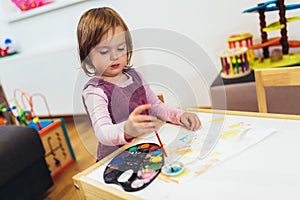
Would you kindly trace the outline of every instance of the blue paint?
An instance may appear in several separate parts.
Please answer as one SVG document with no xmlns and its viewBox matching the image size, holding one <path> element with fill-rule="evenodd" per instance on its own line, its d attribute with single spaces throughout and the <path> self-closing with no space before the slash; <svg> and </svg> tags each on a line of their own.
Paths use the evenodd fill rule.
<svg viewBox="0 0 300 200">
<path fill-rule="evenodd" d="M 160 149 L 158 149 L 154 151 L 150 154 L 153 156 L 157 156 L 161 154 L 162 152 L 162 150 Z"/>
<path fill-rule="evenodd" d="M 186 136 L 184 136 L 178 140 L 181 140 L 179 141 L 185 142 L 188 138 L 187 134 Z"/>
<path fill-rule="evenodd" d="M 121 160 L 123 159 L 117 158 L 116 158 L 111 161 L 111 165 L 116 165 L 124 161 Z"/>
<path fill-rule="evenodd" d="M 175 174 L 182 170 L 182 167 L 177 166 L 173 167 L 171 166 L 168 172 L 168 173 L 173 174 L 171 173 L 175 173 Z"/>
<path fill-rule="evenodd" d="M 174 176 L 178 175 L 184 171 L 184 167 L 182 163 L 180 162 L 176 162 L 172 163 L 173 164 L 163 166 L 162 171 L 162 173 L 168 176 Z"/>
</svg>

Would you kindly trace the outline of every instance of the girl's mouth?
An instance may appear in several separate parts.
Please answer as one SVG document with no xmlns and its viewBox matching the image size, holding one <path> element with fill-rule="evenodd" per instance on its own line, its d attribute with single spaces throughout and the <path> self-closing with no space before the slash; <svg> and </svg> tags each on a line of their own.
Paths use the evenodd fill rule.
<svg viewBox="0 0 300 200">
<path fill-rule="evenodd" d="M 115 64 L 110 66 L 113 68 L 117 68 L 121 65 L 119 64 Z"/>
</svg>

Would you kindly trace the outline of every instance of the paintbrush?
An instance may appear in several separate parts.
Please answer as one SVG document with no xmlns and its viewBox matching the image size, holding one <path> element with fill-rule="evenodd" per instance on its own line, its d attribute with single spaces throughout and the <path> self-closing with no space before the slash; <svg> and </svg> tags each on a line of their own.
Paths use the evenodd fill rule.
<svg viewBox="0 0 300 200">
<path fill-rule="evenodd" d="M 172 164 L 169 163 L 168 156 L 163 145 L 159 135 L 157 131 L 155 131 L 155 134 L 158 140 L 161 147 L 161 148 L 166 160 L 166 164 L 165 166 L 167 171 L 171 172 L 172 173 L 176 172 L 175 171 L 172 165 Z M 147 109 L 145 110 L 147 115 L 150 115 L 149 109 Z M 146 104 L 145 100 L 144 99 L 140 100 L 142 101 L 142 104 Z"/>
<path fill-rule="evenodd" d="M 168 157 L 166 152 L 164 148 L 161 140 L 159 135 L 157 131 L 155 131 L 155 133 L 161 147 L 163 153 L 166 158 Z M 147 109 L 145 110 L 147 115 L 150 115 L 149 109 Z M 144 99 L 140 100 L 142 101 L 142 104 L 146 104 L 145 100 Z"/>
</svg>

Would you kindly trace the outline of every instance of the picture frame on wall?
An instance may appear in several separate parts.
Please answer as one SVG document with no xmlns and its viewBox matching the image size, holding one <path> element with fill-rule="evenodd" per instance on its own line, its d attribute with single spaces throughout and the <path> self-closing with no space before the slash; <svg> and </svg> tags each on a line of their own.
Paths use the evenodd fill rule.
<svg viewBox="0 0 300 200">
<path fill-rule="evenodd" d="M 7 18 L 8 18 L 8 22 L 11 23 L 22 20 L 28 18 L 36 16 L 56 10 L 71 6 L 80 3 L 90 1 L 88 0 L 6 0 L 6 4 L 10 4 L 11 5 L 6 5 L 6 7 L 10 7 L 10 12 Z"/>
</svg>

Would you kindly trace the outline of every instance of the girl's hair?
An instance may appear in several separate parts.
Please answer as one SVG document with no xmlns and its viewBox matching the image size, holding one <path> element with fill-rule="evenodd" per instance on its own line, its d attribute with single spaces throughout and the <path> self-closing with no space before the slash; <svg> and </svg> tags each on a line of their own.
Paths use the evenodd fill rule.
<svg viewBox="0 0 300 200">
<path fill-rule="evenodd" d="M 124 30 L 125 34 L 126 45 L 127 53 L 127 67 L 129 67 L 132 54 L 132 41 L 130 33 L 128 28 L 126 24 L 118 13 L 112 9 L 107 7 L 103 7 L 101 8 L 97 8 L 91 9 L 85 12 L 81 17 L 78 24 L 77 29 L 77 33 L 78 47 L 81 66 L 86 74 L 89 76 L 95 75 L 95 68 L 90 61 L 88 56 L 92 48 L 94 48 L 101 40 L 104 35 L 107 34 L 112 27 L 114 30 L 119 26 Z"/>
</svg>

